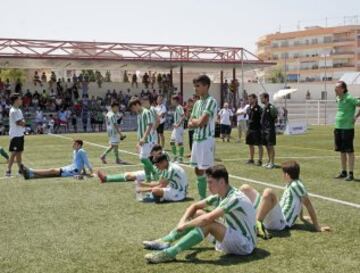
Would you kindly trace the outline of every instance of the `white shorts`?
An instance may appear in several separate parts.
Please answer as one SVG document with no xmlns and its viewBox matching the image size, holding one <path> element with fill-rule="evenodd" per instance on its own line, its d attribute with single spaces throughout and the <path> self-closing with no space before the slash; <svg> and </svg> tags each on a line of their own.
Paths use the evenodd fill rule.
<svg viewBox="0 0 360 273">
<path fill-rule="evenodd" d="M 174 189 L 170 187 L 165 187 L 167 188 L 163 188 L 164 193 L 163 198 L 164 201 L 180 201 L 186 198 L 186 195 L 184 191 L 179 191 Z"/>
<path fill-rule="evenodd" d="M 136 177 L 136 181 L 144 181 L 145 179 L 145 171 L 141 170 L 137 171 L 131 173 Z"/>
<path fill-rule="evenodd" d="M 264 227 L 269 230 L 275 230 L 280 231 L 286 228 L 286 226 L 287 226 L 285 217 L 279 204 L 275 204 L 277 205 L 268 213 L 263 221 Z"/>
<path fill-rule="evenodd" d="M 63 177 L 69 177 L 77 175 L 79 175 L 81 170 L 79 170 L 72 165 L 68 165 L 68 166 L 61 167 L 60 170 L 60 176 Z"/>
<path fill-rule="evenodd" d="M 172 131 L 171 138 L 171 142 L 175 142 L 177 144 L 182 144 L 183 142 L 184 128 L 180 127 L 178 128 L 174 128 Z"/>
<path fill-rule="evenodd" d="M 248 238 L 242 235 L 241 232 L 235 230 L 229 227 L 228 227 L 226 231 L 225 236 L 222 242 L 216 241 L 215 249 L 218 251 L 221 251 L 227 254 L 242 255 L 248 255 L 252 253 L 255 248 L 254 244 L 252 243 L 251 239 Z"/>
<path fill-rule="evenodd" d="M 241 120 L 237 122 L 239 123 L 238 124 L 237 126 L 239 130 L 243 131 L 247 131 L 247 120 Z"/>
<path fill-rule="evenodd" d="M 139 158 L 142 159 L 149 158 L 150 154 L 151 151 L 154 145 L 154 143 L 144 143 L 141 147 L 140 145 Z"/>
<path fill-rule="evenodd" d="M 112 145 L 118 145 L 120 142 L 120 136 L 118 135 L 114 135 L 116 136 L 111 136 L 109 139 L 109 144 Z"/>
<path fill-rule="evenodd" d="M 190 163 L 191 162 L 192 166 L 196 167 L 201 170 L 205 170 L 208 168 L 213 166 L 214 162 L 215 144 L 215 140 L 213 138 L 198 142 L 196 140 L 193 144 Z"/>
</svg>

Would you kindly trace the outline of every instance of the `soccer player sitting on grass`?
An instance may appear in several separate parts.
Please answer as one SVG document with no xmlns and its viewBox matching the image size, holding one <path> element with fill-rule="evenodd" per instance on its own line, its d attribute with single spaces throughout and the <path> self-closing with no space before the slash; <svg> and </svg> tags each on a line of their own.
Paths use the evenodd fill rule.
<svg viewBox="0 0 360 273">
<path fill-rule="evenodd" d="M 106 121 L 107 131 L 109 139 L 109 146 L 104 152 L 101 156 L 100 158 L 103 163 L 106 164 L 106 158 L 107 154 L 111 152 L 113 149 L 115 157 L 116 161 L 116 164 L 127 164 L 127 163 L 119 158 L 118 146 L 121 140 L 125 139 L 126 136 L 122 134 L 120 126 L 118 123 L 118 119 L 119 105 L 116 101 L 111 104 L 111 108 L 106 115 Z"/>
<path fill-rule="evenodd" d="M 183 141 L 184 129 L 184 125 L 185 115 L 184 110 L 180 103 L 180 98 L 177 96 L 173 96 L 171 100 L 172 105 L 175 107 L 173 128 L 171 136 L 170 143 L 172 150 L 173 155 L 174 157 L 174 161 L 176 161 L 183 162 L 184 150 Z M 177 149 L 176 144 L 178 147 L 179 156 L 177 156 Z"/>
<path fill-rule="evenodd" d="M 300 165 L 295 161 L 291 160 L 283 163 L 282 166 L 283 176 L 286 186 L 279 203 L 274 191 L 271 189 L 265 189 L 261 197 L 260 195 L 255 189 L 248 185 L 244 185 L 239 189 L 246 194 L 253 203 L 255 208 L 257 209 L 257 231 L 259 236 L 265 239 L 269 239 L 270 237 L 267 230 L 273 230 L 280 231 L 293 226 L 298 216 L 299 216 L 302 221 L 307 222 L 311 221 L 316 231 L 322 232 L 331 230 L 328 226 L 321 226 L 318 222 L 315 210 L 310 200 L 306 190 L 303 184 L 299 179 L 300 171 Z M 302 206 L 305 206 L 311 218 L 302 216 Z"/>
<path fill-rule="evenodd" d="M 151 171 L 153 167 L 152 163 L 149 158 L 151 150 L 154 145 L 153 135 L 151 133 L 153 129 L 153 125 L 154 121 L 152 114 L 149 110 L 142 106 L 141 101 L 136 97 L 131 99 L 129 103 L 129 107 L 131 111 L 137 114 L 137 134 L 138 142 L 136 146 L 139 156 L 140 160 L 144 167 L 145 177 L 146 181 L 149 182 L 151 181 Z"/>
<path fill-rule="evenodd" d="M 159 171 L 159 180 L 155 182 L 147 183 L 139 183 L 139 192 L 151 192 L 156 202 L 169 201 L 180 201 L 186 199 L 188 183 L 186 174 L 182 167 L 175 163 L 170 162 L 167 154 L 164 153 L 160 155 L 153 158 L 153 162 L 156 166 Z"/>
<path fill-rule="evenodd" d="M 145 179 L 145 172 L 144 170 L 140 170 L 131 172 L 119 173 L 121 174 L 108 175 L 104 172 L 100 170 L 99 169 L 97 173 L 99 179 L 100 179 L 101 183 L 112 182 L 117 182 L 144 181 Z M 161 145 L 157 144 L 155 144 L 152 149 L 149 158 L 151 162 L 154 157 L 158 156 L 162 153 L 162 149 Z M 151 180 L 153 181 L 158 180 L 158 174 L 157 169 L 153 167 L 151 171 Z"/>
<path fill-rule="evenodd" d="M 194 246 L 200 243 L 204 238 L 210 234 L 216 239 L 216 250 L 221 251 L 227 254 L 243 255 L 247 255 L 252 253 L 256 246 L 256 213 L 252 203 L 246 195 L 229 184 L 229 176 L 226 169 L 222 164 L 208 168 L 206 171 L 208 187 L 212 195 L 201 201 L 190 205 L 180 220 L 176 228 L 163 238 L 153 241 L 143 241 L 144 248 L 162 251 L 146 254 L 145 259 L 151 263 L 160 263 L 174 260 L 177 254 Z M 205 208 L 211 206 L 215 208 L 209 212 L 205 212 Z"/>
<path fill-rule="evenodd" d="M 83 140 L 75 140 L 73 143 L 73 160 L 72 164 L 64 167 L 59 168 L 41 169 L 35 169 L 24 167 L 23 175 L 25 179 L 41 178 L 54 177 L 82 177 L 83 172 L 85 171 L 85 166 L 89 171 L 91 176 L 93 176 L 93 170 L 91 165 L 88 159 L 86 151 L 83 148 Z"/>
</svg>

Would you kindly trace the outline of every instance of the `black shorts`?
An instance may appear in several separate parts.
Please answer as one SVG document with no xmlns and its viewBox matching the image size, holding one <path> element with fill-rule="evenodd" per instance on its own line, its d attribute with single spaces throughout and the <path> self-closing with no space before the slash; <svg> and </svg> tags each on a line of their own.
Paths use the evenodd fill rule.
<svg viewBox="0 0 360 273">
<path fill-rule="evenodd" d="M 354 129 L 335 129 L 334 132 L 335 147 L 335 151 L 341 152 L 344 153 L 353 153 L 354 151 L 353 143 L 354 137 Z"/>
<path fill-rule="evenodd" d="M 266 131 L 262 131 L 262 144 L 265 146 L 275 146 L 276 144 L 276 132 L 274 131 L 270 131 L 264 130 Z"/>
<path fill-rule="evenodd" d="M 231 126 L 229 125 L 221 124 L 220 127 L 220 133 L 223 135 L 230 135 L 231 131 Z"/>
<path fill-rule="evenodd" d="M 163 124 L 159 124 L 159 125 L 156 130 L 157 130 L 158 135 L 159 134 L 163 134 L 164 132 L 164 127 L 165 123 L 161 123 Z"/>
<path fill-rule="evenodd" d="M 13 137 L 10 142 L 9 149 L 10 152 L 22 152 L 24 149 L 24 136 L 20 137 Z"/>
<path fill-rule="evenodd" d="M 262 141 L 261 130 L 249 130 L 247 131 L 246 140 L 246 144 L 249 145 L 255 145 L 257 146 L 262 145 Z"/>
</svg>

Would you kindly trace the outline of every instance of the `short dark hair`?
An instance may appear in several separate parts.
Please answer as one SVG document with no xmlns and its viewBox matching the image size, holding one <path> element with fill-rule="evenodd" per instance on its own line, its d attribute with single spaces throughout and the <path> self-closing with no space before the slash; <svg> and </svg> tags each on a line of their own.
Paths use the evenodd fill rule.
<svg viewBox="0 0 360 273">
<path fill-rule="evenodd" d="M 248 95 L 248 97 L 252 97 L 253 99 L 257 99 L 257 98 L 256 94 L 252 93 L 253 94 Z"/>
<path fill-rule="evenodd" d="M 133 98 L 131 98 L 128 104 L 128 107 L 131 108 L 133 106 L 139 104 L 137 105 L 141 105 L 141 103 L 140 99 L 139 99 L 135 97 Z"/>
<path fill-rule="evenodd" d="M 161 145 L 160 144 L 156 144 L 152 147 L 151 152 L 151 153 L 154 152 L 159 151 L 163 149 Z"/>
<path fill-rule="evenodd" d="M 344 93 L 347 93 L 348 92 L 347 85 L 344 81 L 338 81 L 337 83 L 340 87 L 344 89 Z"/>
<path fill-rule="evenodd" d="M 291 179 L 299 179 L 300 171 L 300 165 L 294 160 L 288 160 L 290 161 L 283 162 L 281 166 L 283 172 L 289 175 Z"/>
<path fill-rule="evenodd" d="M 197 83 L 201 83 L 203 85 L 207 85 L 209 88 L 211 84 L 211 82 L 210 78 L 206 75 L 202 75 L 198 76 L 199 77 L 193 79 L 193 83 L 195 84 Z"/>
<path fill-rule="evenodd" d="M 170 98 L 172 98 L 172 100 L 174 100 L 178 102 L 180 101 L 180 97 L 178 95 L 174 95 Z"/>
<path fill-rule="evenodd" d="M 155 164 L 157 164 L 161 162 L 167 160 L 165 161 L 169 161 L 168 155 L 165 153 L 164 153 L 160 154 L 160 155 L 153 158 L 152 161 Z"/>
<path fill-rule="evenodd" d="M 116 106 L 119 107 L 119 103 L 115 101 L 114 100 L 111 104 L 111 108 Z"/>
<path fill-rule="evenodd" d="M 220 164 L 218 165 L 217 165 L 210 167 L 205 171 L 206 175 L 211 177 L 217 179 L 223 178 L 228 185 L 229 181 L 229 175 L 227 170 L 225 166 Z"/>
<path fill-rule="evenodd" d="M 73 141 L 78 144 L 82 147 L 83 145 L 83 141 L 79 139 L 77 139 Z"/>
<path fill-rule="evenodd" d="M 269 94 L 266 92 L 264 92 L 259 95 L 265 98 L 265 99 L 269 99 Z"/>
<path fill-rule="evenodd" d="M 10 101 L 11 105 L 13 105 L 17 99 L 21 98 L 21 95 L 18 93 L 14 93 L 10 95 Z"/>
</svg>

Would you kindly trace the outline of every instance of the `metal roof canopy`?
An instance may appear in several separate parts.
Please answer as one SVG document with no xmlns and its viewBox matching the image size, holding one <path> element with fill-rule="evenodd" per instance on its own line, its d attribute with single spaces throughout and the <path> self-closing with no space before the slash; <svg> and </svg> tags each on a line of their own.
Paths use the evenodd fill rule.
<svg viewBox="0 0 360 273">
<path fill-rule="evenodd" d="M 179 67 L 186 67 L 187 70 L 200 71 L 216 71 L 227 69 L 241 68 L 245 71 L 270 66 L 276 64 L 271 62 L 265 62 L 244 48 L 231 47 L 211 46 L 173 45 L 149 44 L 116 43 L 106 42 L 92 42 L 70 41 L 15 39 L 0 38 L 0 67 L 9 68 L 50 68 L 81 69 L 91 68 L 98 69 L 127 69 L 127 70 L 144 68 L 149 69 L 153 68 L 168 69 Z"/>
</svg>

